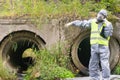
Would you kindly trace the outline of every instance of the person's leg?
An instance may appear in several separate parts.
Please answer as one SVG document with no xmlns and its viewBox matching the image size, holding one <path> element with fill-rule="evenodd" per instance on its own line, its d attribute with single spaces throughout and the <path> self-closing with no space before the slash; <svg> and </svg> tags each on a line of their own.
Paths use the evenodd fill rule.
<svg viewBox="0 0 120 80">
<path fill-rule="evenodd" d="M 100 51 L 100 58 L 102 70 L 102 76 L 103 80 L 110 80 L 110 73 L 109 60 L 110 53 L 109 52 L 109 48 L 105 46 L 101 46 Z"/>
<path fill-rule="evenodd" d="M 98 50 L 93 46 L 91 46 L 91 55 L 89 65 L 89 75 L 91 78 L 91 80 L 100 80 L 100 76 L 99 63 L 99 56 L 96 50 Z"/>
</svg>

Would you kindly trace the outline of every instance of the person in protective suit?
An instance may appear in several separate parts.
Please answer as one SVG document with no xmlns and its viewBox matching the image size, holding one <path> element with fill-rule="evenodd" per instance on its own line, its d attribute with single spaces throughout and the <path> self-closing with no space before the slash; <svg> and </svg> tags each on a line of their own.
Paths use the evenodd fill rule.
<svg viewBox="0 0 120 80">
<path fill-rule="evenodd" d="M 113 31 L 113 27 L 111 23 L 112 22 L 110 22 L 106 19 L 107 17 L 107 11 L 105 9 L 101 9 L 98 13 L 96 18 L 88 20 L 82 20 L 84 21 L 77 20 L 70 22 L 66 24 L 65 23 L 65 27 L 74 26 L 85 28 L 87 28 L 91 30 L 90 40 L 91 48 L 91 55 L 89 63 L 89 75 L 91 79 L 92 80 L 100 80 L 100 68 L 99 63 L 100 63 L 102 71 L 102 76 L 103 80 L 110 80 L 110 73 L 109 58 L 110 54 L 109 47 L 109 42 L 110 36 L 112 36 Z"/>
</svg>

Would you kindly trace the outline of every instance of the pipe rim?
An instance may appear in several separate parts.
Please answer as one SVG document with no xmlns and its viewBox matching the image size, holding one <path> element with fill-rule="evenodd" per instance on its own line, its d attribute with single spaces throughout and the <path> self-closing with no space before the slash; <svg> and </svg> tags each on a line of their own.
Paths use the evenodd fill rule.
<svg viewBox="0 0 120 80">
<path fill-rule="evenodd" d="M 15 65 L 12 64 L 14 63 L 7 61 L 7 60 L 8 56 L 6 55 L 12 54 L 14 53 L 9 53 L 12 45 L 14 42 L 19 42 L 19 41 L 23 42 L 24 40 L 29 41 L 32 43 L 30 44 L 35 44 L 36 46 L 35 47 L 39 49 L 37 50 L 43 49 L 41 48 L 45 48 L 45 44 L 44 41 L 40 38 L 41 37 L 37 35 L 33 32 L 27 31 L 17 31 L 12 33 L 11 33 L 8 35 L 3 39 L 1 44 L 0 45 L 0 49 L 2 56 L 3 64 L 6 60 L 7 62 L 7 64 L 8 66 L 6 67 L 11 67 L 8 69 L 12 69 L 9 71 L 17 69 Z M 29 48 L 23 48 L 26 49 L 22 51 L 24 51 Z M 22 44 L 17 45 L 21 47 L 20 45 Z M 21 56 L 22 58 L 22 53 Z M 17 66 L 19 66 L 18 64 Z"/>
</svg>

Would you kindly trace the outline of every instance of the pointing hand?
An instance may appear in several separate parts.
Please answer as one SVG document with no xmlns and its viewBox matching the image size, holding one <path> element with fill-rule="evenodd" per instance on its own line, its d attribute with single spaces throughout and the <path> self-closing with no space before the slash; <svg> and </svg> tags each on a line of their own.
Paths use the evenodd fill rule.
<svg viewBox="0 0 120 80">
<path fill-rule="evenodd" d="M 69 28 L 67 27 L 72 26 L 72 22 L 70 22 L 64 25 L 66 26 L 64 27 Z"/>
</svg>

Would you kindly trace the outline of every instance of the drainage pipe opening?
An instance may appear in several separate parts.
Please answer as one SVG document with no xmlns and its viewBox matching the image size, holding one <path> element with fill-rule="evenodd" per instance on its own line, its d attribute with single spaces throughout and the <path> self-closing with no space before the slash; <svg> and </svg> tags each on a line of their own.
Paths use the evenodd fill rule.
<svg viewBox="0 0 120 80">
<path fill-rule="evenodd" d="M 24 57 L 22 56 L 24 55 L 26 50 L 30 49 L 34 50 L 38 50 L 44 47 L 44 43 L 45 44 L 39 36 L 35 36 L 37 35 L 33 33 L 28 31 L 20 31 L 12 33 L 10 35 L 6 36 L 4 40 L 2 42 L 0 48 L 2 55 L 3 63 L 4 61 L 5 65 L 7 65 L 6 67 L 10 69 L 10 71 L 20 72 L 25 71 L 29 68 L 28 67 L 33 65 L 34 61 L 34 56 L 30 55 L 32 56 L 28 56 Z"/>
<path fill-rule="evenodd" d="M 78 57 L 81 63 L 82 64 L 84 64 L 82 65 L 88 68 L 88 66 L 90 58 L 90 37 L 89 37 L 85 39 L 79 44 L 77 55 L 78 53 Z"/>
</svg>

